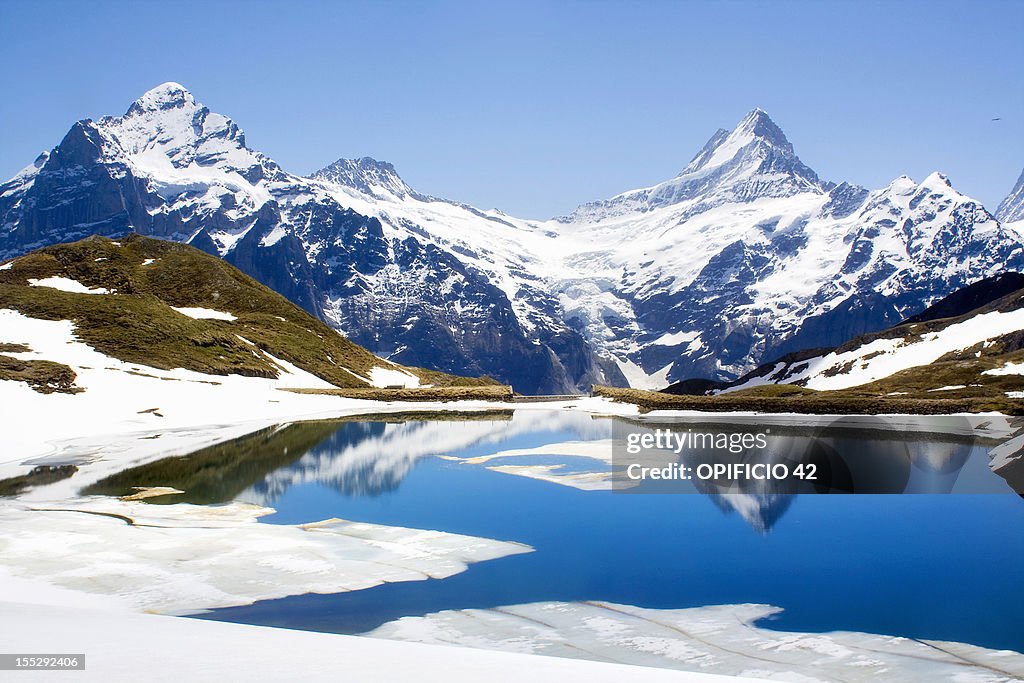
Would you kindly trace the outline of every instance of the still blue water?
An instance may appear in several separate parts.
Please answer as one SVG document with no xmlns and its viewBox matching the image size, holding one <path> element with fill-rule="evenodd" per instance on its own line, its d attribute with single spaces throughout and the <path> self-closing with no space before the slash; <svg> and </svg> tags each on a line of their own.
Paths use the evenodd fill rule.
<svg viewBox="0 0 1024 683">
<path fill-rule="evenodd" d="M 368 486 L 365 468 L 332 467 L 375 441 L 389 455 L 401 449 L 403 427 L 410 439 L 423 438 L 422 430 L 392 425 L 372 429 L 348 423 L 297 462 L 268 475 L 292 482 L 262 500 L 279 510 L 266 523 L 295 524 L 333 517 L 519 541 L 535 548 L 535 552 L 479 563 L 448 579 L 389 584 L 351 593 L 299 596 L 215 611 L 204 618 L 344 633 L 364 632 L 392 619 L 450 609 L 485 608 L 539 601 L 600 600 L 652 608 L 682 608 L 713 604 L 764 603 L 785 608 L 782 614 L 760 624 L 770 628 L 799 631 L 853 630 L 920 638 L 962 641 L 993 648 L 1024 649 L 1024 500 L 1015 494 L 955 495 L 801 495 L 774 500 L 764 512 L 767 532 L 744 519 L 720 499 L 702 495 L 636 495 L 591 491 L 491 471 L 482 466 L 418 455 L 419 443 L 397 468 L 401 474 L 386 487 Z M 495 433 L 443 451 L 462 458 L 570 440 L 604 437 L 603 429 L 573 417 L 566 428 L 548 426 L 512 434 L 505 423 L 495 423 Z M 512 458 L 487 464 L 550 464 L 566 457 Z M 598 461 L 569 458 L 573 470 L 601 470 Z M 259 498 L 268 487 L 255 485 L 241 499 Z M 345 484 L 346 470 L 361 478 L 361 485 Z"/>
</svg>

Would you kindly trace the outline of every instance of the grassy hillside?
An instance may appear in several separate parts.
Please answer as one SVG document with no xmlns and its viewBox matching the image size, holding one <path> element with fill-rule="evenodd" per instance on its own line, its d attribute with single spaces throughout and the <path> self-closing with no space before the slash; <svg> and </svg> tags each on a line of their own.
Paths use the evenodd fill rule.
<svg viewBox="0 0 1024 683">
<path fill-rule="evenodd" d="M 132 235 L 118 241 L 95 237 L 78 242 L 43 248 L 14 260 L 0 269 L 0 308 L 14 309 L 27 316 L 47 320 L 72 320 L 77 338 L 115 359 L 165 370 L 181 368 L 214 375 L 236 374 L 259 377 L 276 377 L 280 369 L 266 354 L 289 362 L 340 388 L 368 387 L 364 379 L 373 367 L 404 369 L 433 386 L 469 386 L 497 384 L 487 378 L 467 379 L 425 370 L 395 366 L 374 356 L 260 283 L 221 260 L 189 246 Z M 0 352 L 0 379 L 23 379 L 39 387 L 66 387 L 69 377 L 61 369 L 37 364 L 43 361 L 18 361 Z M 86 294 L 30 285 L 30 280 L 66 277 L 89 288 L 108 290 L 110 294 Z M 236 320 L 194 319 L 171 307 L 210 309 L 233 315 Z"/>
</svg>

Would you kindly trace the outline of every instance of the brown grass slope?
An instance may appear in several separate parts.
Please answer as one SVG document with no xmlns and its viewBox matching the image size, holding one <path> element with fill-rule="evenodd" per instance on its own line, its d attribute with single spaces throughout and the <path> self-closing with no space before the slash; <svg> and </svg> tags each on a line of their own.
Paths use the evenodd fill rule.
<svg viewBox="0 0 1024 683">
<path fill-rule="evenodd" d="M 32 318 L 74 321 L 76 336 L 100 352 L 123 361 L 163 369 L 181 368 L 214 375 L 236 374 L 260 377 L 277 377 L 279 369 L 263 352 L 287 361 L 341 388 L 360 388 L 368 385 L 351 373 L 366 376 L 371 368 L 388 364 L 224 261 L 186 245 L 132 235 L 117 241 L 94 236 L 78 242 L 46 247 L 15 259 L 11 267 L 0 271 L 0 308 L 14 309 Z M 29 286 L 29 279 L 65 276 L 92 288 L 105 288 L 113 293 L 105 295 L 69 293 L 51 288 Z M 497 384 L 488 378 L 463 378 L 415 368 L 404 368 L 433 386 L 472 386 Z M 201 307 L 231 313 L 237 320 L 192 319 L 171 307 Z"/>
</svg>

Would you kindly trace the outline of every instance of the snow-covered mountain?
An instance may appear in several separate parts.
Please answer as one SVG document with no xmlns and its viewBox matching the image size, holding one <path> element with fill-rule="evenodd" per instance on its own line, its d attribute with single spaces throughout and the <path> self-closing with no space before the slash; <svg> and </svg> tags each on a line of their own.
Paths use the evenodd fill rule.
<svg viewBox="0 0 1024 683">
<path fill-rule="evenodd" d="M 77 122 L 58 146 L 0 187 L 0 258 L 95 233 L 112 236 L 132 231 L 191 243 L 231 262 L 374 352 L 399 363 L 467 375 L 489 374 L 525 393 L 570 391 L 597 383 L 657 387 L 685 377 L 735 378 L 776 356 L 801 348 L 831 346 L 895 323 L 963 285 L 1004 270 L 1024 268 L 1024 237 L 998 223 L 979 203 L 959 193 L 937 173 L 918 184 L 903 176 L 879 191 L 823 181 L 799 159 L 782 130 L 761 110 L 753 110 L 731 131 L 719 130 L 678 176 L 665 182 L 581 206 L 571 216 L 547 221 L 524 220 L 421 194 L 409 187 L 390 164 L 370 159 L 340 160 L 307 178 L 291 174 L 248 146 L 237 124 L 199 104 L 184 87 L 169 82 L 145 94 L 122 116 Z"/>
<path fill-rule="evenodd" d="M 0 187 L 0 258 L 14 256 L 46 244 L 71 241 L 93 234 L 118 236 L 130 231 L 185 242 L 219 255 L 345 333 L 350 339 L 396 362 L 474 376 L 486 374 L 513 384 L 520 392 L 565 392 L 595 382 L 617 382 L 613 364 L 607 376 L 580 334 L 561 321 L 555 301 L 517 253 L 523 226 L 500 217 L 418 195 L 410 190 L 389 165 L 368 159 L 336 163 L 311 180 L 287 173 L 269 158 L 249 148 L 237 124 L 199 104 L 191 93 L 177 83 L 166 83 L 146 93 L 121 116 L 76 122 L 59 145 Z"/>
<path fill-rule="evenodd" d="M 581 327 L 599 352 L 617 357 L 634 386 L 656 387 L 685 377 L 735 378 L 761 362 L 800 349 L 835 346 L 859 334 L 885 328 L 965 284 L 1024 264 L 1022 236 L 1001 226 L 980 204 L 956 191 L 945 176 L 935 173 L 919 184 L 904 176 L 874 193 L 854 185 L 823 182 L 799 160 L 785 136 L 763 111 L 753 110 L 731 133 L 717 132 L 681 174 L 670 181 L 586 205 L 562 221 L 560 231 L 582 246 L 567 258 L 582 279 L 562 281 L 560 289 L 567 318 Z"/>
</svg>

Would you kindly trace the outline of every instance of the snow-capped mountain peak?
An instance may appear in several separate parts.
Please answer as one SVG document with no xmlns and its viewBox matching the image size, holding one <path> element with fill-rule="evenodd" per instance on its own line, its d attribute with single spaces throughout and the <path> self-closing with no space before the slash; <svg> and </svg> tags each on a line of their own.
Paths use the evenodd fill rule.
<svg viewBox="0 0 1024 683">
<path fill-rule="evenodd" d="M 948 176 L 940 172 L 937 171 L 932 173 L 921 183 L 920 187 L 942 191 L 946 189 L 952 189 L 952 184 Z"/>
<path fill-rule="evenodd" d="M 755 108 L 744 117 L 731 132 L 721 129 L 716 132 L 701 151 L 677 177 L 683 177 L 719 167 L 732 161 L 747 148 L 752 145 L 775 149 L 785 156 L 794 156 L 793 147 L 783 132 L 763 109 Z"/>
<path fill-rule="evenodd" d="M 166 82 L 151 89 L 145 93 L 134 102 L 126 113 L 126 116 L 151 111 L 159 111 L 178 108 L 195 107 L 196 103 L 195 98 L 189 90 L 177 82 Z"/>
<path fill-rule="evenodd" d="M 392 164 L 369 157 L 363 157 L 358 159 L 339 159 L 328 166 L 312 174 L 312 178 L 344 186 L 379 199 L 418 197 L 419 195 L 411 189 L 399 175 Z"/>
<path fill-rule="evenodd" d="M 253 177 L 252 167 L 264 165 L 266 159 L 246 147 L 244 132 L 229 118 L 212 111 L 201 103 L 185 88 L 178 83 L 168 82 L 151 89 L 135 101 L 121 117 L 105 117 L 95 124 L 111 144 L 107 147 L 119 147 L 138 165 L 145 167 L 155 164 L 162 166 L 168 159 L 175 168 L 182 169 L 190 166 L 205 167 L 214 166 Z"/>
<path fill-rule="evenodd" d="M 746 203 L 765 198 L 789 197 L 809 192 L 821 195 L 829 191 L 834 185 L 820 180 L 815 172 L 800 160 L 781 128 L 762 109 L 753 109 L 730 131 L 721 128 L 715 133 L 681 173 L 674 178 L 650 187 L 629 191 L 606 200 L 584 204 L 562 222 L 581 223 L 594 223 L 637 212 L 646 212 L 673 205 L 681 205 L 688 215 L 694 215 L 727 203 Z"/>
</svg>

